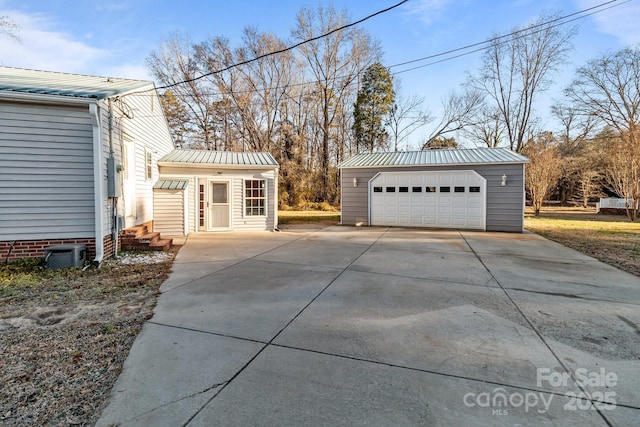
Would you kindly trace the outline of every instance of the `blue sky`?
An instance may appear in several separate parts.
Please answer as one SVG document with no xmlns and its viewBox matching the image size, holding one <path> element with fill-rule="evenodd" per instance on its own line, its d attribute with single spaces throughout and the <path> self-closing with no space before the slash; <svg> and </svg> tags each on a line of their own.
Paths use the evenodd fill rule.
<svg viewBox="0 0 640 427">
<path fill-rule="evenodd" d="M 211 36 L 226 36 L 233 46 L 238 44 L 244 27 L 250 25 L 287 39 L 295 20 L 296 12 L 303 6 L 314 6 L 320 3 L 333 4 L 336 9 L 347 9 L 353 21 L 395 4 L 400 0 L 336 0 L 332 2 L 299 0 L 181 0 L 105 0 L 98 2 L 79 0 L 0 0 L 0 16 L 7 16 L 20 26 L 20 43 L 3 37 L 0 41 L 0 64 L 7 66 L 129 78 L 152 79 L 145 68 L 145 58 L 172 32 L 187 33 L 194 42 L 200 42 Z M 494 33 L 503 33 L 533 20 L 544 11 L 571 13 L 602 3 L 607 0 L 410 0 L 405 5 L 360 24 L 382 44 L 385 65 L 391 65 L 438 53 L 484 40 Z M 569 82 L 575 68 L 604 52 L 640 43 L 640 0 L 618 0 L 610 10 L 576 21 L 579 29 L 569 63 L 555 79 L 556 83 L 545 97 L 539 109 L 546 110 L 554 97 L 560 97 L 560 90 Z M 467 72 L 476 72 L 480 63 L 480 52 L 401 74 L 403 93 L 425 96 L 427 108 L 437 113 L 442 98 L 464 81 Z M 540 111 L 541 116 L 547 116 L 547 111 Z"/>
</svg>

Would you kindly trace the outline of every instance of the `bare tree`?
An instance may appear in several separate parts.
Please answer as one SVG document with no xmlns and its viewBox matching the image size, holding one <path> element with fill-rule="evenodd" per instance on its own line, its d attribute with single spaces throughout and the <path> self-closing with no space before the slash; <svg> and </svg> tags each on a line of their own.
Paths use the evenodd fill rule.
<svg viewBox="0 0 640 427">
<path fill-rule="evenodd" d="M 318 102 L 318 114 L 316 118 L 320 135 L 318 147 L 319 153 L 317 197 L 320 200 L 328 200 L 331 195 L 329 189 L 331 176 L 330 171 L 330 144 L 337 118 L 342 117 L 340 106 L 346 105 L 345 98 L 354 96 L 358 77 L 365 68 L 379 59 L 379 46 L 365 33 L 354 26 L 304 44 L 299 47 L 299 51 L 304 59 L 315 82 L 313 92 Z M 324 7 L 320 5 L 317 9 L 303 8 L 298 12 L 296 26 L 292 32 L 293 38 L 297 41 L 306 41 L 346 25 L 349 21 L 346 12 L 339 13 L 332 7 Z"/>
<path fill-rule="evenodd" d="M 605 182 L 608 188 L 625 200 L 625 207 L 628 218 L 633 222 L 637 219 L 640 206 L 640 147 L 636 144 L 629 144 L 629 137 L 613 135 L 605 141 L 605 145 L 607 154 L 604 160 L 605 164 Z"/>
<path fill-rule="evenodd" d="M 483 105 L 477 109 L 470 119 L 470 123 L 464 128 L 464 135 L 477 145 L 485 146 L 491 148 L 497 147 L 502 143 L 504 136 L 504 127 L 498 111 L 489 107 L 487 105 Z"/>
<path fill-rule="evenodd" d="M 400 93 L 401 87 L 399 80 L 394 79 L 394 84 L 397 95 L 393 106 L 387 120 L 387 126 L 389 129 L 394 151 L 399 151 L 399 147 L 400 143 L 406 140 L 410 135 L 423 126 L 434 120 L 434 117 L 428 112 L 422 109 L 424 102 L 424 98 L 414 95 L 407 97 Z"/>
<path fill-rule="evenodd" d="M 552 22 L 557 17 L 553 15 L 544 15 L 528 27 L 515 29 L 509 37 L 495 37 L 491 39 L 490 46 L 484 53 L 483 65 L 478 75 L 470 77 L 468 84 L 486 94 L 496 108 L 508 139 L 510 150 L 521 151 L 530 131 L 530 127 L 534 112 L 535 102 L 541 93 L 548 88 L 551 74 L 563 63 L 571 46 L 570 41 L 576 32 L 575 27 L 564 31 Z"/>
<path fill-rule="evenodd" d="M 558 152 L 556 140 L 551 133 L 546 132 L 533 139 L 528 141 L 523 148 L 522 153 L 530 159 L 530 163 L 526 164 L 525 183 L 536 216 L 538 215 L 545 199 L 551 189 L 558 181 L 561 176 L 562 172 L 561 168 L 562 160 Z"/>
<path fill-rule="evenodd" d="M 427 149 L 430 142 L 441 138 L 453 132 L 462 130 L 471 123 L 471 120 L 475 111 L 482 103 L 482 97 L 479 91 L 473 90 L 465 90 L 461 95 L 453 92 L 443 101 L 443 111 L 441 119 L 428 137 L 422 149 Z"/>
<path fill-rule="evenodd" d="M 17 41 L 21 40 L 18 34 L 19 30 L 18 25 L 7 16 L 0 16 L 0 35 L 2 35 Z"/>
<path fill-rule="evenodd" d="M 576 77 L 569 87 L 565 89 L 565 94 L 572 103 L 573 108 L 584 117 L 591 116 L 614 131 L 619 142 L 611 143 L 608 150 L 606 174 L 609 185 L 618 195 L 630 201 L 627 206 L 628 219 L 636 220 L 640 201 L 640 47 L 622 49 L 618 52 L 606 54 L 597 59 L 591 61 L 577 70 Z"/>
<path fill-rule="evenodd" d="M 164 85 L 172 85 L 171 92 L 175 97 L 174 101 L 183 106 L 187 113 L 185 117 L 190 118 L 188 123 L 183 122 L 179 125 L 191 130 L 186 136 L 187 145 L 199 148 L 216 149 L 213 134 L 213 125 L 214 99 L 210 96 L 211 88 L 205 80 L 197 79 L 201 74 L 201 68 L 192 49 L 192 45 L 187 36 L 174 34 L 161 44 L 158 50 L 152 52 L 147 59 L 147 64 L 151 72 L 157 80 Z"/>
</svg>

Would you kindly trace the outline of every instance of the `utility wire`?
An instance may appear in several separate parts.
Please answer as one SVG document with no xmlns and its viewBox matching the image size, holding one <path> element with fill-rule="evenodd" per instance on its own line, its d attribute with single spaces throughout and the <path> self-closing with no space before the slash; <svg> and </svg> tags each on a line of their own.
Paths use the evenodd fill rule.
<svg viewBox="0 0 640 427">
<path fill-rule="evenodd" d="M 425 64 L 391 73 L 391 75 L 396 75 L 444 62 L 482 51 L 487 48 L 486 44 L 497 42 L 501 44 L 507 43 L 509 37 L 521 38 L 529 34 L 536 34 L 547 29 L 547 25 L 555 23 L 551 28 L 558 27 L 630 2 L 630 0 L 617 3 L 621 0 L 612 0 L 557 18 L 491 38 L 487 40 L 470 44 L 457 48 L 431 55 L 387 66 L 389 69 L 443 56 L 457 52 L 462 53 Z M 265 54 L 251 60 L 231 65 L 224 69 L 211 72 L 199 77 L 156 88 L 165 89 L 200 79 L 271 55 L 289 50 L 287 48 L 280 51 L 276 51 Z M 223 91 L 217 91 L 204 94 L 210 96 L 218 95 L 251 93 L 265 90 L 269 91 L 282 89 L 278 86 L 268 88 Z M 289 84 L 283 86 L 288 88 L 316 84 L 318 80 Z M 376 15 L 398 6 L 403 3 L 400 3 L 390 8 L 379 12 L 347 26 L 354 25 Z M 319 37 L 302 42 L 297 45 L 319 38 L 324 36 Z M 478 48 L 466 52 L 462 52 L 474 47 Z M 534 33 L 529 31 L 538 28 Z M 342 28 L 331 31 L 338 31 Z M 566 20 L 571 17 L 575 18 Z"/>
<path fill-rule="evenodd" d="M 257 61 L 266 57 L 286 52 L 308 43 L 324 38 L 332 34 L 346 29 L 359 24 L 378 15 L 385 13 L 406 3 L 409 0 L 404 0 L 392 6 L 369 15 L 359 20 L 334 29 L 324 34 L 310 38 L 288 47 L 278 50 L 266 53 L 248 60 L 233 64 L 221 69 L 209 72 L 197 77 L 189 79 L 163 86 L 158 87 L 157 89 L 168 89 L 175 86 L 188 83 L 193 82 L 212 75 L 221 73 L 237 67 Z"/>
<path fill-rule="evenodd" d="M 515 39 L 522 38 L 528 35 L 535 34 L 573 22 L 596 14 L 612 8 L 620 6 L 633 0 L 627 0 L 617 4 L 613 4 L 605 8 L 598 10 L 593 10 L 620 0 L 613 0 L 608 2 L 559 18 L 526 28 L 501 36 L 490 39 L 485 42 L 476 43 L 465 47 L 451 50 L 447 52 L 428 56 L 423 58 L 389 66 L 388 68 L 404 65 L 438 57 L 450 53 L 452 53 L 472 47 L 479 46 L 485 43 L 492 43 L 506 37 L 510 37 L 519 33 L 535 28 L 545 26 L 533 32 L 517 36 Z M 395 75 L 437 64 L 485 50 L 488 47 L 484 46 L 465 52 L 436 61 L 391 73 L 391 75 Z M 511 40 L 500 40 L 497 45 L 505 44 Z M 556 22 L 561 21 L 549 27 L 546 27 L 547 24 Z M 565 19 L 576 15 L 581 15 L 569 20 Z M 589 11 L 591 13 L 582 14 Z"/>
<path fill-rule="evenodd" d="M 497 36 L 487 40 L 471 44 L 439 53 L 416 59 L 388 66 L 390 68 L 406 65 L 413 63 L 438 57 L 465 50 L 479 46 L 492 43 L 505 38 L 514 36 L 523 32 L 528 32 L 536 28 L 543 27 L 556 22 L 561 21 L 576 15 L 581 15 L 592 10 L 601 8 L 607 5 L 618 2 L 620 0 L 610 0 L 610 1 L 585 9 L 535 25 L 530 26 L 502 35 Z M 599 12 L 606 10 L 612 7 L 621 5 L 632 0 L 627 0 L 622 3 L 600 10 Z M 569 20 L 558 25 L 563 25 L 574 20 Z M 592 15 L 593 13 L 582 16 L 581 18 Z M 479 50 L 475 50 L 471 52 L 474 53 Z"/>
</svg>

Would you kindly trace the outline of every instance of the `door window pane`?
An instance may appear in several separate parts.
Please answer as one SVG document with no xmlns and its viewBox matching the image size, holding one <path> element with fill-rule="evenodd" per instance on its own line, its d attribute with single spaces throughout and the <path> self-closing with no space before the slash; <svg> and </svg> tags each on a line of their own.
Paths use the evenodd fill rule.
<svg viewBox="0 0 640 427">
<path fill-rule="evenodd" d="M 216 203 L 225 204 L 227 203 L 227 183 L 212 183 L 212 203 Z"/>
</svg>

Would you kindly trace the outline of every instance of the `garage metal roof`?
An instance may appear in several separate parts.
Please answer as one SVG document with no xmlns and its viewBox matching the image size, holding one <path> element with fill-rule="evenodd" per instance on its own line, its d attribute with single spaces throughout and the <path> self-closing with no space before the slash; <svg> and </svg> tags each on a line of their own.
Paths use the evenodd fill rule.
<svg viewBox="0 0 640 427">
<path fill-rule="evenodd" d="M 385 152 L 357 154 L 339 164 L 339 168 L 391 167 L 439 165 L 449 165 L 498 164 L 528 163 L 529 159 L 506 148 L 475 148 L 471 149 L 449 149 L 405 152 Z"/>
<path fill-rule="evenodd" d="M 189 184 L 189 180 L 169 179 L 159 179 L 155 184 L 153 188 L 155 189 L 170 190 L 183 190 L 187 188 Z"/>
<path fill-rule="evenodd" d="M 46 71 L 32 70 L 8 67 L 0 67 L 0 91 L 34 94 L 54 95 L 93 99 L 103 99 L 144 89 L 154 89 L 153 82 L 109 77 L 101 77 Z"/>
<path fill-rule="evenodd" d="M 236 167 L 265 167 L 274 168 L 279 165 L 270 153 L 262 152 L 234 152 L 220 151 L 198 150 L 175 150 L 159 159 L 158 164 L 163 166 L 180 165 L 213 166 Z"/>
</svg>

